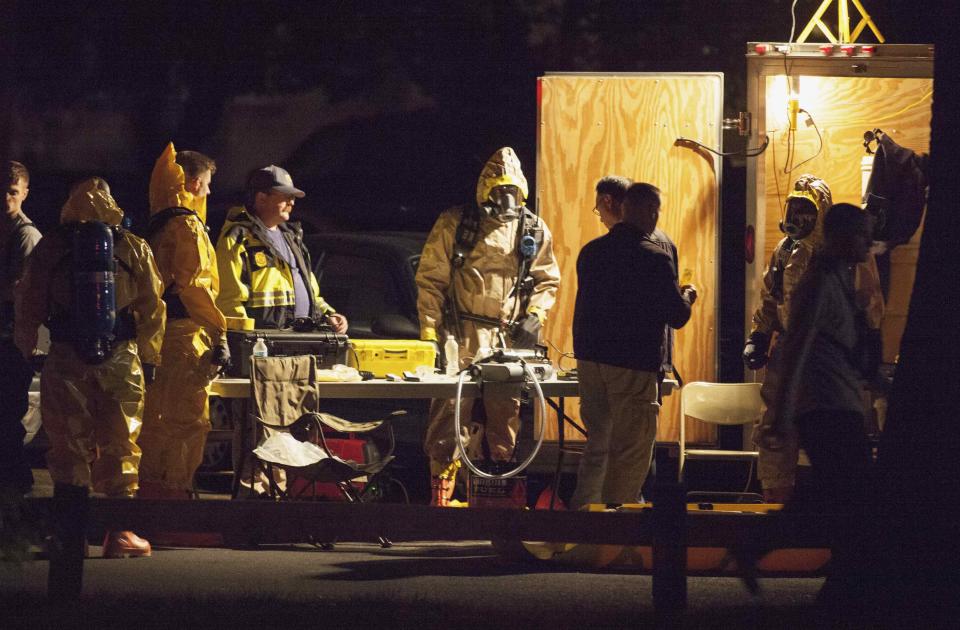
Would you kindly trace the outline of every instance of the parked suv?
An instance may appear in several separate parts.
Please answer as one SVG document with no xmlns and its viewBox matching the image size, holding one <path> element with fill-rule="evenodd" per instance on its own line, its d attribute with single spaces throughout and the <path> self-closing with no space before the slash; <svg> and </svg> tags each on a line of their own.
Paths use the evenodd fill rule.
<svg viewBox="0 0 960 630">
<path fill-rule="evenodd" d="M 412 232 L 332 233 L 307 235 L 304 239 L 314 262 L 314 270 L 319 282 L 324 299 L 347 317 L 349 322 L 348 336 L 355 338 L 386 338 L 419 339 L 419 327 L 416 303 L 417 293 L 414 277 L 427 234 Z"/>
</svg>

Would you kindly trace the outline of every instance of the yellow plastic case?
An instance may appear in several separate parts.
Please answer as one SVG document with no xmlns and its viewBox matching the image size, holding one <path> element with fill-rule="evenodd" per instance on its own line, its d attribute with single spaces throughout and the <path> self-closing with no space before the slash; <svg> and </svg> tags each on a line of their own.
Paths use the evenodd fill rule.
<svg viewBox="0 0 960 630">
<path fill-rule="evenodd" d="M 383 378 L 388 372 L 400 376 L 405 371 L 414 371 L 421 365 L 433 368 L 436 363 L 436 346 L 431 342 L 415 340 L 378 339 L 350 339 L 347 357 L 348 365 L 357 369 L 372 372 L 375 377 Z"/>
</svg>

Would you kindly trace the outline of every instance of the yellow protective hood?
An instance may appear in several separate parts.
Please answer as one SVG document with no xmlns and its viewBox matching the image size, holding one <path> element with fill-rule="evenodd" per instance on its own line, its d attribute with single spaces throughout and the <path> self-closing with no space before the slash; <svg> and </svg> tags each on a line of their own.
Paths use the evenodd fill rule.
<svg viewBox="0 0 960 630">
<path fill-rule="evenodd" d="M 101 180 L 97 178 L 90 178 L 75 186 L 69 198 L 62 208 L 60 218 L 60 224 L 75 222 L 97 221 L 116 226 L 121 224 L 123 212 L 118 206 L 110 193 L 100 188 Z"/>
<path fill-rule="evenodd" d="M 827 209 L 832 205 L 832 195 L 829 187 L 823 179 L 811 174 L 804 174 L 799 177 L 795 183 L 792 191 L 788 194 L 787 199 L 800 198 L 806 199 L 814 203 L 817 208 L 817 220 L 813 232 L 804 239 L 812 245 L 819 245 L 822 241 L 822 222 Z"/>
<path fill-rule="evenodd" d="M 521 202 L 528 198 L 528 185 L 521 169 L 520 161 L 513 149 L 509 147 L 503 147 L 495 152 L 487 161 L 481 173 L 477 184 L 476 199 L 478 204 L 482 204 L 488 200 L 490 191 L 496 186 L 509 185 L 517 186 L 522 196 Z"/>
<path fill-rule="evenodd" d="M 184 189 L 185 175 L 181 166 L 176 163 L 176 151 L 171 141 L 167 146 L 156 162 L 151 176 L 149 192 L 150 210 L 151 216 L 170 207 L 182 207 L 195 211 L 204 223 L 206 219 L 206 196 L 198 197 Z"/>
</svg>

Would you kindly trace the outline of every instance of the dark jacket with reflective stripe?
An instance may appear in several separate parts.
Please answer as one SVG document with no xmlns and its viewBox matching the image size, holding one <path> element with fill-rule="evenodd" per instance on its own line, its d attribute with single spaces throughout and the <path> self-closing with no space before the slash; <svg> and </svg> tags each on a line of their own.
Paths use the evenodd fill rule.
<svg viewBox="0 0 960 630">
<path fill-rule="evenodd" d="M 220 282 L 220 291 L 216 302 L 226 317 L 253 318 L 257 328 L 281 328 L 292 323 L 295 311 L 295 295 L 293 270 L 270 243 L 266 233 L 267 229 L 258 218 L 244 207 L 235 207 L 229 211 L 216 246 L 216 251 Z M 288 222 L 277 226 L 295 257 L 311 301 L 310 314 L 316 318 L 335 311 L 320 296 L 318 283 L 313 273 L 309 254 L 303 242 L 303 236 L 299 226 Z"/>
</svg>

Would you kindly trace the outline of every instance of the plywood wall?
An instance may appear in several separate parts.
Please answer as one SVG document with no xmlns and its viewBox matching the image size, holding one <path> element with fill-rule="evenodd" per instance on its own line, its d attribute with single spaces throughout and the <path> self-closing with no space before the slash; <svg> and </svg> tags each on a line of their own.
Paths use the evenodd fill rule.
<svg viewBox="0 0 960 630">
<path fill-rule="evenodd" d="M 551 76 L 542 78 L 539 85 L 540 107 L 536 200 L 540 212 L 553 232 L 556 254 L 561 267 L 562 283 L 556 306 L 551 310 L 545 332 L 548 340 L 563 352 L 572 353 L 572 318 L 577 285 L 575 265 L 581 246 L 607 232 L 593 212 L 596 180 L 613 173 L 654 184 L 664 192 L 659 227 L 668 233 L 678 245 L 681 275 L 688 268 L 700 293 L 690 322 L 676 336 L 676 364 L 686 380 L 716 380 L 716 323 L 719 266 L 717 252 L 720 159 L 709 153 L 676 143 L 681 136 L 718 148 L 722 98 L 722 74 L 691 75 Z M 678 396 L 665 398 L 658 431 L 658 440 L 678 439 Z M 690 425 L 688 436 L 690 442 L 715 440 L 711 427 Z M 549 423 L 547 439 L 557 439 L 556 426 Z M 563 367 L 574 367 L 572 357 L 560 360 Z M 578 440 L 579 435 L 568 429 L 565 437 Z M 568 406 L 577 417 L 577 405 Z"/>
<path fill-rule="evenodd" d="M 772 143 L 764 155 L 766 226 L 764 236 L 764 260 L 768 260 L 776 244 L 783 236 L 778 229 L 785 196 L 798 176 L 809 173 L 822 177 L 830 186 L 834 202 L 861 203 L 861 161 L 864 155 L 863 132 L 879 127 L 899 144 L 918 152 L 929 152 L 932 82 L 928 79 L 827 77 L 800 76 L 800 106 L 809 112 L 816 126 L 808 126 L 802 113 L 799 117 L 795 146 L 794 172 L 784 173 L 788 148 L 786 134 L 787 82 L 785 76 L 773 76 L 766 79 L 767 131 Z M 920 234 L 919 230 L 910 243 L 897 248 L 891 254 L 892 280 L 882 329 L 885 361 L 892 361 L 898 352 L 913 284 Z M 746 305 L 750 312 L 757 305 Z M 817 133 L 818 129 L 822 139 L 822 149 Z"/>
</svg>

